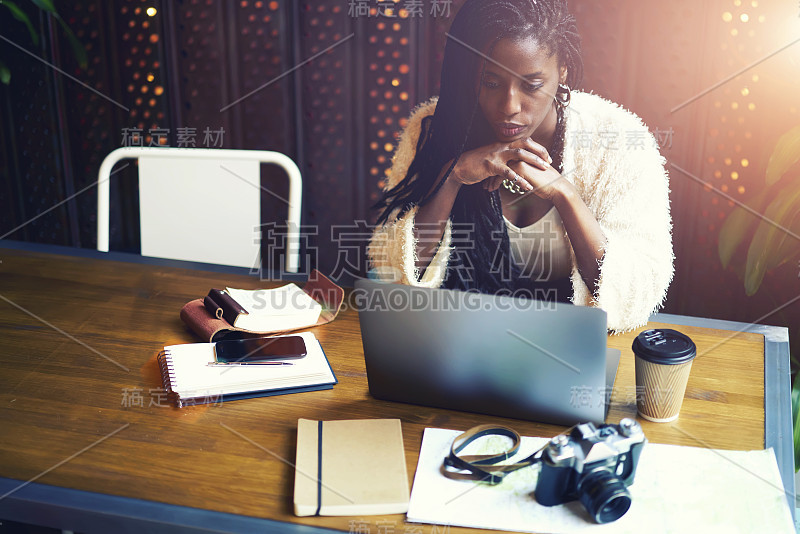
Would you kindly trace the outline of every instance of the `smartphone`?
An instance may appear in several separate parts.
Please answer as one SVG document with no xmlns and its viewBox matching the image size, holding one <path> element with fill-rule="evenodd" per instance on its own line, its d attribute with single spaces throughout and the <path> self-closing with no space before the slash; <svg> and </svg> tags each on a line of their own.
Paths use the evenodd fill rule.
<svg viewBox="0 0 800 534">
<path fill-rule="evenodd" d="M 301 336 L 285 336 L 283 337 L 272 337 L 252 338 L 233 340 L 223 340 L 215 343 L 215 362 L 220 363 L 239 363 L 243 364 L 250 363 L 267 362 L 271 360 L 277 360 L 298 359 L 306 356 L 306 348 L 304 340 Z"/>
</svg>

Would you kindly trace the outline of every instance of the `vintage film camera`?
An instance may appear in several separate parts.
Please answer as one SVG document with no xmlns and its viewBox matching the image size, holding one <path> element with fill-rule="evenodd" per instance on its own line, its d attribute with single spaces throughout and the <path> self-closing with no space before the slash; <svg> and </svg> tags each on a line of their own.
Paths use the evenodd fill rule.
<svg viewBox="0 0 800 534">
<path fill-rule="evenodd" d="M 647 441 L 638 423 L 634 419 L 625 418 L 620 421 L 619 425 L 609 424 L 596 427 L 591 423 L 579 424 L 572 429 L 569 435 L 559 435 L 552 439 L 542 454 L 541 469 L 534 493 L 537 502 L 545 506 L 553 506 L 578 499 L 597 524 L 615 521 L 627 512 L 631 504 L 631 497 L 627 489 L 633 482 L 636 468 L 642 448 Z"/>
</svg>

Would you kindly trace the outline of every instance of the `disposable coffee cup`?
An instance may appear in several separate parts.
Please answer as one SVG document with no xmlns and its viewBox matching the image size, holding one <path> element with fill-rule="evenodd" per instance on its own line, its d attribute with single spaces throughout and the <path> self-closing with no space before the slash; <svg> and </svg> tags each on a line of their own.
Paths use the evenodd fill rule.
<svg viewBox="0 0 800 534">
<path fill-rule="evenodd" d="M 693 361 L 696 355 L 696 345 L 689 337 L 677 331 L 669 329 L 652 329 L 641 332 L 633 342 L 632 349 L 635 355 L 635 368 L 637 392 L 637 407 L 639 415 L 647 420 L 655 422 L 667 422 L 676 420 L 679 415 Z"/>
</svg>

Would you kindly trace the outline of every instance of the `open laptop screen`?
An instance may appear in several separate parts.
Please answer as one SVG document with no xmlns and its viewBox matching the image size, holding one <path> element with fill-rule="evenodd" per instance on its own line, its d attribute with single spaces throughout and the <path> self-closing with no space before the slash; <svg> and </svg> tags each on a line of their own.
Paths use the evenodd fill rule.
<svg viewBox="0 0 800 534">
<path fill-rule="evenodd" d="M 599 309 L 565 304 L 442 289 L 427 289 L 360 279 L 355 285 L 354 297 L 359 313 L 370 393 L 377 398 L 559 424 L 570 424 L 589 421 L 604 422 L 611 383 L 607 385 L 606 354 L 607 329 L 605 312 Z"/>
</svg>

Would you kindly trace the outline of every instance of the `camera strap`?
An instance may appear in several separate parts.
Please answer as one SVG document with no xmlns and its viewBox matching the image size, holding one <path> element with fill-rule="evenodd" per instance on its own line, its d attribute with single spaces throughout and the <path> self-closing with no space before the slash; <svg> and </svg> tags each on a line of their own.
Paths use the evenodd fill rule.
<svg viewBox="0 0 800 534">
<path fill-rule="evenodd" d="M 450 453 L 443 461 L 443 471 L 446 476 L 453 479 L 474 480 L 493 485 L 499 484 L 507 474 L 522 468 L 534 465 L 541 460 L 541 454 L 544 448 L 540 449 L 521 461 L 509 464 L 496 465 L 510 459 L 518 453 L 521 442 L 521 437 L 517 432 L 506 427 L 494 425 L 479 425 L 468 430 L 456 437 L 452 443 Z M 512 441 L 511 447 L 502 452 L 493 454 L 467 455 L 459 456 L 460 452 L 472 442 L 482 437 L 495 435 L 509 437 Z"/>
</svg>

